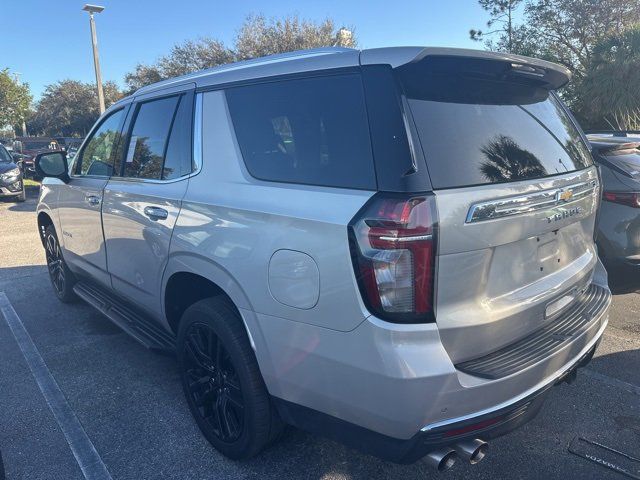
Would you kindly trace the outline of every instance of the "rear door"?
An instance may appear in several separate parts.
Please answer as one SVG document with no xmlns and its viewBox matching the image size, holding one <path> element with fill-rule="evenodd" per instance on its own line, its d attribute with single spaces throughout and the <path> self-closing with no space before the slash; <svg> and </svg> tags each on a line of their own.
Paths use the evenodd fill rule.
<svg viewBox="0 0 640 480">
<path fill-rule="evenodd" d="M 590 280 L 597 258 L 593 240 L 594 225 L 599 195 L 597 175 L 584 140 L 555 95 L 537 83 L 516 78 L 492 77 L 488 67 L 472 73 L 465 72 L 463 63 L 453 66 L 435 63 L 420 70 L 413 69 L 402 81 L 436 196 L 439 220 L 438 270 L 436 300 L 436 318 L 443 343 L 454 363 L 481 356 L 525 336 L 550 321 L 580 293 Z"/>
<path fill-rule="evenodd" d="M 123 107 L 107 114 L 97 125 L 88 137 L 71 168 L 70 180 L 60 188 L 59 200 L 57 209 L 62 230 L 60 239 L 66 260 L 73 267 L 80 269 L 97 281 L 106 285 L 110 284 L 107 268 L 103 234 L 101 223 L 101 209 L 103 197 L 103 190 L 109 178 L 113 173 L 113 164 L 120 138 L 121 131 L 128 107 Z"/>
<path fill-rule="evenodd" d="M 192 90 L 173 92 L 164 96 L 137 100 L 132 106 L 131 120 L 125 128 L 127 132 L 119 168 L 119 175 L 111 178 L 104 191 L 103 224 L 107 254 L 107 265 L 115 292 L 133 300 L 152 314 L 160 314 L 160 287 L 162 276 L 167 260 L 172 233 L 192 170 L 192 125 L 194 94 Z"/>
</svg>

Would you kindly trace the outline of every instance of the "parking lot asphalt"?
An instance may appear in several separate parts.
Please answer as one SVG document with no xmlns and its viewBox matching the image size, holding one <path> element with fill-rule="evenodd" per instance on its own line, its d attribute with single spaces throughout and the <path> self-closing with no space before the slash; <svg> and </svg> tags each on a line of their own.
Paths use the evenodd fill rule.
<svg viewBox="0 0 640 480">
<path fill-rule="evenodd" d="M 395 465 L 360 453 L 329 440 L 290 428 L 280 442 L 258 457 L 247 462 L 235 462 L 222 457 L 203 439 L 190 415 L 181 390 L 174 359 L 149 352 L 88 306 L 81 303 L 63 305 L 57 301 L 51 289 L 36 228 L 34 191 L 24 205 L 0 200 L 0 292 L 4 292 L 28 333 L 54 380 L 113 479 L 371 479 L 447 478 L 452 479 L 591 479 L 626 478 L 620 473 L 569 453 L 567 447 L 577 435 L 640 458 L 640 281 L 630 272 L 619 273 L 613 279 L 615 292 L 608 329 L 592 363 L 578 374 L 576 383 L 554 387 L 539 415 L 518 431 L 491 442 L 487 459 L 474 467 L 459 461 L 451 471 L 439 475 L 421 462 L 411 465 Z M 41 391 L 8 324 L 0 312 L 0 449 L 7 479 L 81 479 L 85 478 L 59 425 Z M 620 456 L 599 449 L 602 460 L 617 465 L 623 463 Z M 628 461 L 629 466 L 640 474 L 640 462 Z"/>
</svg>

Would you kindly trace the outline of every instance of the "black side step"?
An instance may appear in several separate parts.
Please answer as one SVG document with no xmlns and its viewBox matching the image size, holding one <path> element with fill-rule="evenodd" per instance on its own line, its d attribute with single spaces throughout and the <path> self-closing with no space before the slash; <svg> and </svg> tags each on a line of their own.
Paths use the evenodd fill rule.
<svg viewBox="0 0 640 480">
<path fill-rule="evenodd" d="M 175 352 L 175 338 L 169 333 L 165 331 L 153 321 L 125 305 L 123 301 L 99 288 L 85 282 L 78 282 L 74 287 L 74 292 L 83 300 L 98 310 L 118 326 L 148 349 L 171 353 Z"/>
</svg>

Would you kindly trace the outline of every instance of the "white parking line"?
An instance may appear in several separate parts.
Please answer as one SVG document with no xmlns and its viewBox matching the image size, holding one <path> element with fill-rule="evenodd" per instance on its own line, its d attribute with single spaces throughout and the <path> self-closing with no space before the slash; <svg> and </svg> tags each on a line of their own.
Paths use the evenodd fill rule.
<svg viewBox="0 0 640 480">
<path fill-rule="evenodd" d="M 86 480 L 111 480 L 112 478 L 102 460 L 67 401 L 63 393 L 48 368 L 19 317 L 4 292 L 0 292 L 0 312 L 7 323 L 49 407 L 62 431 L 73 454 Z"/>
</svg>

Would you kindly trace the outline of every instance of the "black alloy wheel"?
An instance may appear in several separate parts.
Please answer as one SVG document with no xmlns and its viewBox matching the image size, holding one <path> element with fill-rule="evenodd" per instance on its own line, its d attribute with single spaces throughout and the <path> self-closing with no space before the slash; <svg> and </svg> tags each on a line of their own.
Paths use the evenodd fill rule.
<svg viewBox="0 0 640 480">
<path fill-rule="evenodd" d="M 60 295 L 64 292 L 66 284 L 62 255 L 57 238 L 54 234 L 48 234 L 45 239 L 45 246 L 47 266 L 49 271 L 51 282 L 57 294 Z"/>
<path fill-rule="evenodd" d="M 44 243 L 47 266 L 51 282 L 57 296 L 62 302 L 67 303 L 74 301 L 77 297 L 73 291 L 73 287 L 76 282 L 74 275 L 68 268 L 64 260 L 59 242 L 54 227 L 50 225 L 45 229 L 44 238 Z"/>
<path fill-rule="evenodd" d="M 228 298 L 220 295 L 197 301 L 186 309 L 181 318 L 177 338 L 177 354 L 182 384 L 189 408 L 203 435 L 216 449 L 228 457 L 238 461 L 254 457 L 270 444 L 277 440 L 285 428 L 273 405 L 260 371 L 257 360 L 242 319 L 238 311 Z"/>
<path fill-rule="evenodd" d="M 195 323 L 190 326 L 187 332 L 185 344 L 186 362 L 186 374 L 189 382 L 188 389 L 193 403 L 202 419 L 207 422 L 219 440 L 226 443 L 231 443 L 239 438 L 243 430 L 245 406 L 239 379 L 227 351 L 214 331 L 208 325 L 201 323 Z"/>
</svg>

